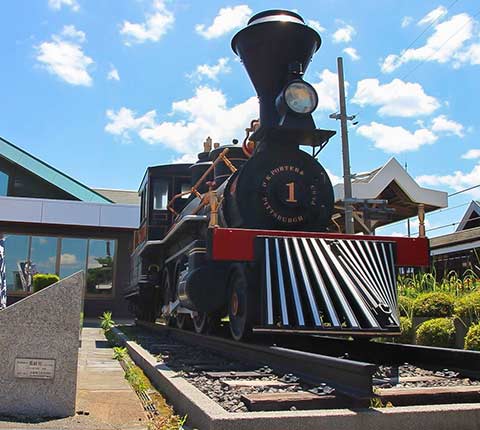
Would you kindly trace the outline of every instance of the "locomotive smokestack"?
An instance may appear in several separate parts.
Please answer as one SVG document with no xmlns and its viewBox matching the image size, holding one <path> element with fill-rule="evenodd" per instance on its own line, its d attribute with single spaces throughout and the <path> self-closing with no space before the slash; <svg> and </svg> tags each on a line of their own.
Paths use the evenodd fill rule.
<svg viewBox="0 0 480 430">
<path fill-rule="evenodd" d="M 250 19 L 247 26 L 236 34 L 232 41 L 232 49 L 241 59 L 254 86 L 260 100 L 260 114 L 261 130 L 265 131 L 279 125 L 281 121 L 281 115 L 276 107 L 276 100 L 279 94 L 292 77 L 300 78 L 304 74 L 313 55 L 319 48 L 321 44 L 321 39 L 317 32 L 306 25 L 302 17 L 294 12 L 283 10 L 269 10 L 255 15 Z"/>
</svg>

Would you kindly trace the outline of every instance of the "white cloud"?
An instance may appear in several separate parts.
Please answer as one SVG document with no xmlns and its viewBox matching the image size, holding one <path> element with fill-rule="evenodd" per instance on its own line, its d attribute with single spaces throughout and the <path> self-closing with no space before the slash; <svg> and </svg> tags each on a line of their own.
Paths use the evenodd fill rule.
<svg viewBox="0 0 480 430">
<path fill-rule="evenodd" d="M 466 63 L 472 65 L 480 65 L 480 43 L 476 43 L 469 46 L 465 51 L 461 52 L 456 55 L 456 62 L 454 63 L 454 67 L 457 68 L 462 64 L 460 63 Z"/>
<path fill-rule="evenodd" d="M 147 41 L 158 42 L 172 27 L 175 20 L 174 14 L 166 8 L 164 0 L 155 0 L 153 3 L 153 8 L 154 12 L 146 15 L 144 23 L 132 23 L 124 20 L 120 33 L 125 36 L 125 45 L 129 46 L 135 43 L 143 43 Z"/>
<path fill-rule="evenodd" d="M 120 81 L 120 77 L 117 69 L 112 65 L 107 75 L 107 79 L 110 80 Z"/>
<path fill-rule="evenodd" d="M 417 24 L 417 25 L 421 25 L 430 24 L 438 20 L 446 15 L 448 11 L 447 10 L 444 6 L 440 6 L 435 9 L 431 11 L 420 20 Z"/>
<path fill-rule="evenodd" d="M 62 253 L 60 257 L 60 262 L 62 265 L 66 265 L 71 266 L 78 264 L 79 262 L 75 254 L 66 253 Z M 48 263 L 42 263 L 42 265 L 45 265 L 49 263 L 54 265 L 56 262 L 56 256 L 49 257 L 48 262 Z"/>
<path fill-rule="evenodd" d="M 391 54 L 386 57 L 381 66 L 382 72 L 387 73 L 392 72 L 402 65 L 411 61 L 434 61 L 440 63 L 446 63 L 450 61 L 456 61 L 458 65 L 463 62 L 467 62 L 476 57 L 468 53 L 471 47 L 465 47 L 466 42 L 472 39 L 475 22 L 472 17 L 465 13 L 461 13 L 454 16 L 448 20 L 435 24 L 433 33 L 427 40 L 424 46 L 417 48 L 412 48 L 402 51 L 399 55 L 395 54 Z"/>
<path fill-rule="evenodd" d="M 470 149 L 464 154 L 462 156 L 463 159 L 475 159 L 480 158 L 480 149 Z"/>
<path fill-rule="evenodd" d="M 196 89 L 195 95 L 190 98 L 172 103 L 171 116 L 176 116 L 175 120 L 157 122 L 156 117 L 156 112 L 153 110 L 138 118 L 133 111 L 124 107 L 117 112 L 111 110 L 107 111 L 107 116 L 110 121 L 104 129 L 108 132 L 128 139 L 132 132 L 149 144 L 161 144 L 182 154 L 196 153 L 207 136 L 211 136 L 214 140 L 223 144 L 228 143 L 234 138 L 241 139 L 244 135 L 244 130 L 249 124 L 251 120 L 258 117 L 258 102 L 256 97 L 252 97 L 236 105 L 229 107 L 225 95 L 219 90 L 213 89 L 206 86 L 201 86 Z"/>
<path fill-rule="evenodd" d="M 369 105 L 380 106 L 378 112 L 380 115 L 391 116 L 410 117 L 420 115 L 429 115 L 440 107 L 440 103 L 433 97 L 426 94 L 421 85 L 417 83 L 405 82 L 399 79 L 394 79 L 390 83 L 381 85 L 378 79 L 365 79 L 357 82 L 357 89 L 352 102 L 362 106 Z"/>
<path fill-rule="evenodd" d="M 65 25 L 62 30 L 61 35 L 66 37 L 67 38 L 76 39 L 78 42 L 82 43 L 86 41 L 86 36 L 84 32 L 80 30 L 77 30 L 74 25 Z"/>
<path fill-rule="evenodd" d="M 450 120 L 444 115 L 440 115 L 432 120 L 431 130 L 435 132 L 444 132 L 450 135 L 456 135 L 460 137 L 464 137 L 464 126 L 456 121 Z"/>
<path fill-rule="evenodd" d="M 431 131 L 425 128 L 418 129 L 413 133 L 406 129 L 400 126 L 390 126 L 371 121 L 370 125 L 363 125 L 357 128 L 358 134 L 372 141 L 375 147 L 382 150 L 387 153 L 393 153 L 397 154 L 402 152 L 418 150 L 422 146 L 428 144 L 432 144 L 438 139 Z"/>
<path fill-rule="evenodd" d="M 89 73 L 89 68 L 93 65 L 94 61 L 83 52 L 81 44 L 86 40 L 84 32 L 76 30 L 75 26 L 65 26 L 60 35 L 53 35 L 52 40 L 43 42 L 36 47 L 37 53 L 37 59 L 48 72 L 59 77 L 68 83 L 74 85 L 90 86 L 92 83 L 92 78 Z"/>
<path fill-rule="evenodd" d="M 319 82 L 313 82 L 312 84 L 317 92 L 318 96 L 318 104 L 317 111 L 335 111 L 338 106 L 338 78 L 337 74 L 325 68 L 321 73 L 318 73 L 318 77 L 320 78 Z M 350 84 L 345 80 L 345 89 L 347 94 L 349 85 Z"/>
<path fill-rule="evenodd" d="M 317 32 L 321 33 L 327 30 L 321 25 L 319 21 L 313 20 L 307 20 L 307 25 L 311 27 L 317 31 Z"/>
<path fill-rule="evenodd" d="M 343 178 L 339 176 L 336 175 L 327 168 L 325 168 L 326 171 L 329 177 L 332 184 L 333 185 L 339 184 L 343 183 Z"/>
<path fill-rule="evenodd" d="M 228 33 L 237 28 L 239 28 L 245 25 L 252 14 L 252 11 L 248 5 L 237 5 L 239 6 L 221 8 L 209 27 L 203 24 L 197 24 L 195 27 L 196 32 L 207 39 L 211 39 L 220 37 L 227 33 Z"/>
<path fill-rule="evenodd" d="M 404 16 L 402 19 L 401 23 L 401 27 L 404 28 L 408 27 L 412 22 L 413 20 L 414 19 L 410 16 Z"/>
<path fill-rule="evenodd" d="M 78 262 L 76 255 L 68 253 L 65 253 L 61 254 L 61 264 L 64 265 L 76 265 Z"/>
<path fill-rule="evenodd" d="M 213 80 L 218 80 L 218 74 L 224 74 L 228 73 L 232 70 L 228 64 L 229 60 L 227 57 L 223 57 L 218 60 L 216 64 L 212 65 L 205 64 L 197 66 L 196 70 L 192 73 L 187 75 L 190 79 L 195 78 L 199 80 L 203 78 L 207 78 Z"/>
<path fill-rule="evenodd" d="M 348 24 L 343 23 L 343 26 L 336 30 L 333 35 L 333 39 L 334 43 L 342 43 L 340 42 L 346 43 L 350 42 L 355 34 L 356 34 L 356 31 L 354 27 Z"/>
<path fill-rule="evenodd" d="M 353 60 L 351 61 L 356 61 L 360 59 L 360 57 L 356 49 L 352 47 L 348 47 L 344 49 L 343 48 L 343 52 L 347 54 Z"/>
<path fill-rule="evenodd" d="M 48 0 L 49 7 L 54 10 L 59 10 L 64 6 L 70 7 L 71 10 L 75 12 L 79 11 L 80 7 L 77 1 L 75 0 Z"/>
<path fill-rule="evenodd" d="M 439 186 L 444 185 L 456 191 L 458 191 L 478 185 L 480 182 L 480 164 L 476 164 L 470 172 L 455 171 L 453 174 L 443 175 L 422 175 L 416 178 L 416 181 L 422 185 L 429 186 Z M 475 198 L 480 198 L 480 188 L 475 188 L 466 192 L 469 194 Z"/>
<path fill-rule="evenodd" d="M 192 152 L 192 153 L 183 154 L 183 155 L 173 160 L 172 159 L 172 164 L 182 164 L 187 163 L 185 164 L 195 163 L 198 159 L 196 153 Z"/>
<path fill-rule="evenodd" d="M 137 132 L 146 127 L 153 127 L 155 123 L 156 111 L 152 110 L 140 117 L 136 117 L 136 113 L 128 108 L 122 107 L 116 113 L 112 110 L 107 110 L 106 115 L 110 122 L 105 127 L 105 131 L 111 134 L 119 136 L 125 141 L 130 141 L 130 132 Z"/>
</svg>

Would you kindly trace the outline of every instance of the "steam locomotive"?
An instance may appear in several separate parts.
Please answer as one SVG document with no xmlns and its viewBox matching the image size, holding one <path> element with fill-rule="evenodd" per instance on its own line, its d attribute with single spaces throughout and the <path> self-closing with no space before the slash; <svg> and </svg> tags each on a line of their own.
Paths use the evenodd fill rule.
<svg viewBox="0 0 480 430">
<path fill-rule="evenodd" d="M 192 328 L 199 333 L 211 332 L 222 320 L 229 323 L 231 336 L 238 341 L 256 331 L 335 334 L 373 337 L 399 334 L 396 276 L 398 266 L 428 266 L 428 242 L 423 238 L 416 239 L 343 234 L 333 232 L 331 218 L 334 205 L 333 188 L 326 171 L 318 161 L 300 147 L 312 147 L 317 154 L 336 132 L 316 128 L 312 114 L 318 105 L 318 96 L 313 86 L 304 80 L 304 74 L 313 55 L 321 46 L 321 37 L 296 13 L 284 10 L 270 10 L 254 15 L 232 40 L 232 48 L 245 67 L 259 98 L 260 120 L 252 123 L 244 143 L 220 146 L 207 139 L 196 163 L 149 167 L 140 188 L 141 202 L 141 225 L 135 235 L 131 284 L 126 295 L 139 319 L 153 321 L 160 317 L 180 328 Z"/>
</svg>

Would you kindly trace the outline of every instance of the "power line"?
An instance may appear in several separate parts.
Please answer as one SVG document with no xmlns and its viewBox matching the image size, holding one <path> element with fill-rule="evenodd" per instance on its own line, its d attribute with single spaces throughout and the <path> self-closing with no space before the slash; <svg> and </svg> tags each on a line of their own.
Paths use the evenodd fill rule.
<svg viewBox="0 0 480 430">
<path fill-rule="evenodd" d="M 480 10 L 470 18 L 454 33 L 448 38 L 432 53 L 431 54 L 416 65 L 409 71 L 403 75 L 400 79 L 404 80 L 405 78 L 415 71 L 420 67 L 434 55 L 440 51 L 451 39 L 455 36 L 468 24 L 472 21 L 473 21 L 476 16 L 480 15 Z"/>
<path fill-rule="evenodd" d="M 438 23 L 438 21 L 445 15 L 439 15 L 436 19 L 429 24 L 404 50 L 401 51 L 401 54 L 398 60 L 399 61 L 403 58 L 405 54 L 415 43 L 417 41 L 433 26 Z M 454 0 L 446 9 L 446 13 L 460 0 Z M 379 76 L 381 72 L 378 72 L 380 73 L 376 76 Z"/>
<path fill-rule="evenodd" d="M 470 201 L 451 207 L 443 208 L 427 213 L 429 217 L 435 215 L 445 212 L 446 212 L 462 207 L 469 205 L 472 202 Z M 416 217 L 409 217 L 409 218 L 401 220 L 395 222 L 381 227 L 381 228 L 390 227 L 404 223 L 407 220 Z"/>
<path fill-rule="evenodd" d="M 402 51 L 403 53 L 413 46 L 417 40 L 418 40 L 434 25 L 445 15 L 439 15 L 436 19 L 431 22 L 417 37 Z M 446 13 L 456 4 L 459 0 L 454 0 L 446 9 Z M 402 58 L 403 54 L 399 57 Z"/>
<path fill-rule="evenodd" d="M 442 44 L 442 45 L 426 58 L 416 65 L 409 71 L 404 74 L 400 79 L 403 80 L 408 76 L 415 71 L 422 65 L 427 61 L 441 49 L 451 39 L 457 34 L 471 21 L 478 15 L 480 14 L 480 10 L 470 18 L 469 16 L 469 20 L 463 25 L 453 34 L 446 40 Z M 400 55 L 397 61 L 400 61 L 408 50 L 434 25 L 445 15 L 440 15 L 425 28 L 406 48 L 402 50 Z M 446 8 L 446 12 L 447 12 L 460 0 L 455 0 Z M 357 117 L 365 110 L 362 108 L 354 115 Z M 373 79 L 377 79 L 382 73 L 381 69 L 374 77 Z M 347 102 L 351 98 L 347 97 Z"/>
<path fill-rule="evenodd" d="M 405 55 L 406 51 L 414 45 L 425 33 L 441 19 L 444 15 L 440 15 L 434 20 L 425 28 L 423 30 L 407 47 L 400 51 L 401 53 L 399 60 Z M 453 0 L 448 6 L 446 9 L 446 14 L 456 3 L 460 0 Z M 382 76 L 382 71 L 380 70 L 374 77 L 373 79 L 377 79 L 381 74 Z M 364 109 L 362 108 L 356 115 L 358 116 Z M 347 96 L 347 100 L 351 99 Z"/>
<path fill-rule="evenodd" d="M 454 226 L 460 224 L 461 221 L 458 221 L 458 222 L 447 224 L 440 226 L 430 228 L 426 230 L 426 232 L 433 231 L 445 228 Z M 468 222 L 480 219 L 480 216 L 476 216 L 478 217 L 470 218 L 468 221 Z M 418 234 L 418 232 L 417 232 L 412 235 L 414 236 Z"/>
<path fill-rule="evenodd" d="M 477 184 L 477 185 L 461 190 L 448 195 L 448 197 L 451 197 L 473 189 L 480 187 L 480 184 Z"/>
</svg>

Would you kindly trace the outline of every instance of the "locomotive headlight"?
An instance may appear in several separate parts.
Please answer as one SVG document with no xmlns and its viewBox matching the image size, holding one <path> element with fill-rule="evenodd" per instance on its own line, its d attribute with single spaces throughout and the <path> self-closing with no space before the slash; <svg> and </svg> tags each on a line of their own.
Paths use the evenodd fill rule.
<svg viewBox="0 0 480 430">
<path fill-rule="evenodd" d="M 293 81 L 284 89 L 284 100 L 289 109 L 298 114 L 310 114 L 316 109 L 318 102 L 318 96 L 313 86 L 303 81 Z"/>
</svg>

